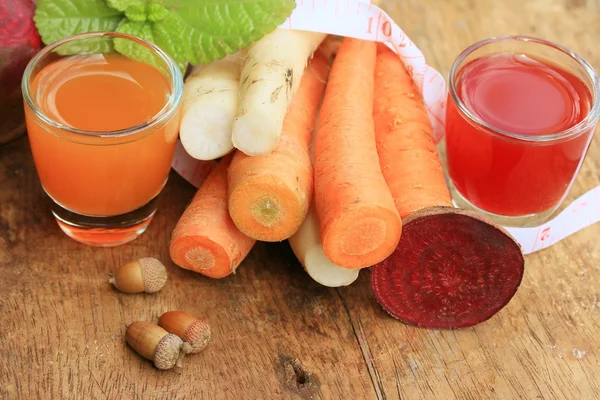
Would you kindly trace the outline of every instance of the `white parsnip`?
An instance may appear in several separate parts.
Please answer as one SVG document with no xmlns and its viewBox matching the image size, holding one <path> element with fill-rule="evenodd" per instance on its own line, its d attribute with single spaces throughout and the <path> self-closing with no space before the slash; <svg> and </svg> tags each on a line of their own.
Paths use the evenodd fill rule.
<svg viewBox="0 0 600 400">
<path fill-rule="evenodd" d="M 231 140 L 232 124 L 235 117 L 238 103 L 238 95 L 242 58 L 240 54 L 236 53 L 206 65 L 199 65 L 194 68 L 185 83 L 182 101 L 182 117 L 180 129 L 180 138 L 183 146 L 189 155 L 199 160 L 212 160 L 224 156 L 233 150 L 233 144 Z"/>
<path fill-rule="evenodd" d="M 309 276 L 319 284 L 330 287 L 337 287 L 350 285 L 359 277 L 359 269 L 347 269 L 339 266 L 331 262 L 324 253 L 321 241 L 320 229 L 317 215 L 312 205 L 303 223 L 299 229 L 288 241 L 295 255 Z"/>
<path fill-rule="evenodd" d="M 297 90 L 309 59 L 327 35 L 320 33 L 282 29 L 276 29 L 249 47 L 242 67 L 239 91 L 239 100 L 236 117 L 233 123 L 232 140 L 235 147 L 250 156 L 268 154 L 275 148 L 281 135 L 283 120 L 293 97 Z"/>
</svg>

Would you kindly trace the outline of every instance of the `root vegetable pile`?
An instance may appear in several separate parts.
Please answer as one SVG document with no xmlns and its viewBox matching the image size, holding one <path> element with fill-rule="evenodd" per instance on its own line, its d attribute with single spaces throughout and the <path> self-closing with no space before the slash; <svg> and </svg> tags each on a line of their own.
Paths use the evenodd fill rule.
<svg viewBox="0 0 600 400">
<path fill-rule="evenodd" d="M 402 60 L 385 45 L 346 37 L 341 39 L 308 32 L 277 30 L 241 52 L 242 61 L 222 60 L 197 70 L 187 79 L 181 139 L 191 156 L 204 160 L 225 155 L 189 204 L 173 232 L 170 253 L 175 264 L 213 278 L 223 278 L 234 272 L 257 241 L 272 242 L 287 240 L 302 267 L 317 283 L 334 288 L 354 283 L 361 269 L 369 269 L 374 297 L 390 315 L 406 323 L 434 329 L 471 326 L 490 318 L 510 301 L 522 280 L 524 261 L 521 247 L 505 230 L 475 214 L 453 208 L 424 102 Z M 211 85 L 222 88 L 222 94 L 209 93 Z M 203 93 L 193 91 L 198 87 L 205 88 Z"/>
</svg>

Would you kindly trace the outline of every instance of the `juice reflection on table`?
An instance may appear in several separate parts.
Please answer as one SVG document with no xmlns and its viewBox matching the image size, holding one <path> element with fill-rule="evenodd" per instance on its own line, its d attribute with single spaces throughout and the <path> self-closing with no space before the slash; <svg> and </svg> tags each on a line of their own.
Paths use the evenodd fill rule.
<svg viewBox="0 0 600 400">
<path fill-rule="evenodd" d="M 455 93 L 462 103 L 479 121 L 467 117 L 450 95 L 447 111 L 447 151 L 449 175 L 457 191 L 474 206 L 487 212 L 504 216 L 523 216 L 537 214 L 557 207 L 565 196 L 585 154 L 595 126 L 583 131 L 573 131 L 573 127 L 582 122 L 593 106 L 593 94 L 582 79 L 558 65 L 532 55 L 508 52 L 500 52 L 475 58 L 464 64 L 454 78 Z"/>
<path fill-rule="evenodd" d="M 179 120 L 177 114 L 164 124 L 126 136 L 113 135 L 85 136 L 56 128 L 40 122 L 32 110 L 26 107 L 29 138 L 39 177 L 46 192 L 62 207 L 79 214 L 95 216 L 108 216 L 124 214 L 145 205 L 159 193 L 167 180 L 176 141 Z M 157 68 L 115 54 L 96 54 L 66 57 L 45 66 L 37 75 L 31 85 L 37 107 L 53 120 L 63 125 L 86 131 L 109 132 L 134 127 L 147 122 L 165 106 L 170 92 L 168 80 Z"/>
</svg>

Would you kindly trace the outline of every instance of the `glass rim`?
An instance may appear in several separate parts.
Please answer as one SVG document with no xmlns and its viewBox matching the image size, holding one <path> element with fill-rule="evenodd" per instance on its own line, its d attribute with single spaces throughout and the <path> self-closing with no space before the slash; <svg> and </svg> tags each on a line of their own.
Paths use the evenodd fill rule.
<svg viewBox="0 0 600 400">
<path fill-rule="evenodd" d="M 79 33 L 65 38 L 44 47 L 30 60 L 23 74 L 21 88 L 24 100 L 28 107 L 45 123 L 57 129 L 80 135 L 95 137 L 123 137 L 133 135 L 152 126 L 160 124 L 170 118 L 177 111 L 177 105 L 181 102 L 183 91 L 183 75 L 174 60 L 157 46 L 137 36 L 122 33 L 105 31 Z M 171 92 L 164 106 L 150 118 L 139 124 L 118 130 L 96 131 L 78 129 L 58 122 L 51 118 L 38 107 L 34 102 L 31 95 L 29 82 L 34 68 L 42 59 L 55 49 L 69 42 L 77 40 L 103 36 L 114 37 L 130 40 L 146 47 L 160 58 L 166 64 L 169 74 L 169 85 Z"/>
<path fill-rule="evenodd" d="M 481 40 L 469 46 L 460 53 L 453 63 L 449 73 L 449 91 L 459 111 L 477 125 L 484 128 L 494 134 L 528 142 L 550 142 L 572 138 L 581 134 L 592 128 L 600 116 L 600 78 L 590 63 L 576 53 L 565 47 L 550 41 L 534 37 L 522 35 L 505 35 L 503 36 L 496 36 Z M 556 132 L 537 136 L 517 134 L 500 129 L 484 121 L 467 108 L 462 100 L 458 96 L 456 88 L 456 76 L 459 71 L 459 66 L 465 59 L 465 58 L 476 50 L 489 44 L 506 40 L 513 40 L 525 42 L 532 42 L 544 46 L 553 48 L 565 54 L 574 60 L 584 71 L 591 83 L 592 106 L 584 118 L 576 124 L 566 129 Z"/>
</svg>

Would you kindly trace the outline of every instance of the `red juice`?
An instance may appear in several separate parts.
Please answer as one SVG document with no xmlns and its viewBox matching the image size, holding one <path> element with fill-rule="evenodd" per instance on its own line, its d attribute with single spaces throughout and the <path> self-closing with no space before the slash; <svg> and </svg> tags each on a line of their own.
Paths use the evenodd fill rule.
<svg viewBox="0 0 600 400">
<path fill-rule="evenodd" d="M 592 93 L 581 79 L 560 67 L 530 56 L 512 53 L 500 53 L 475 59 L 465 64 L 455 77 L 456 94 L 466 108 L 488 126 L 479 125 L 463 114 L 451 98 L 448 99 L 446 137 L 448 172 L 458 192 L 476 207 L 492 213 L 508 216 L 521 216 L 543 212 L 558 205 L 567 191 L 585 153 L 593 128 L 576 136 L 560 137 L 560 133 L 574 126 L 587 116 L 592 106 Z M 559 136 L 551 140 L 541 136 L 554 134 Z"/>
</svg>

